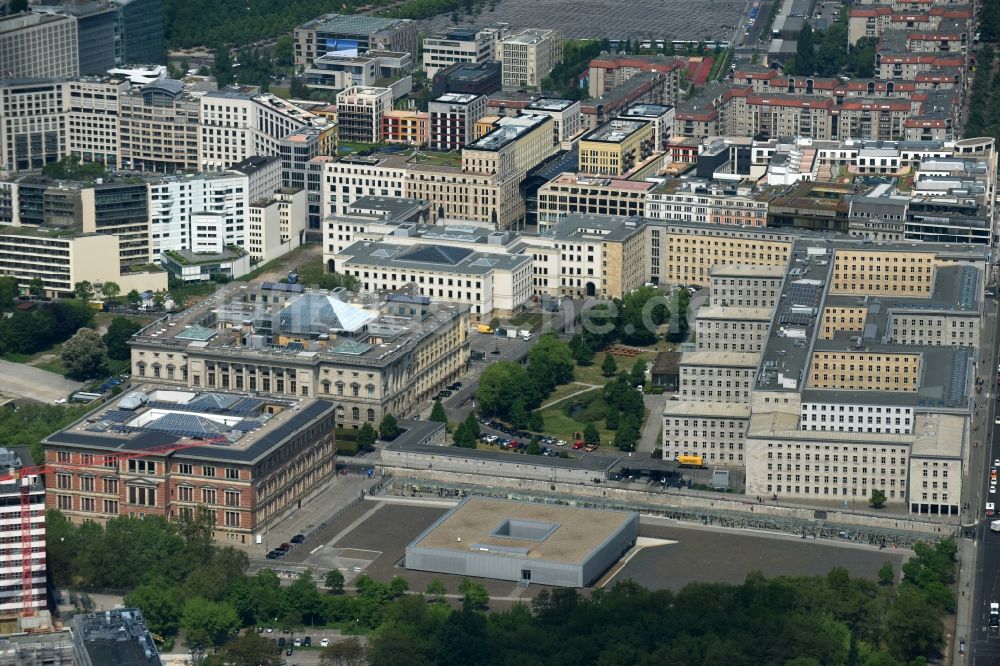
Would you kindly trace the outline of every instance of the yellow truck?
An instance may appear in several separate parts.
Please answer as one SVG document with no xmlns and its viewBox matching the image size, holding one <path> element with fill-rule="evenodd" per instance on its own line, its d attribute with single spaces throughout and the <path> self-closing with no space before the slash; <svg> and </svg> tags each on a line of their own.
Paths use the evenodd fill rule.
<svg viewBox="0 0 1000 666">
<path fill-rule="evenodd" d="M 484 334 L 494 334 L 494 329 L 487 324 L 478 324 L 477 329 L 479 333 Z"/>
<path fill-rule="evenodd" d="M 698 468 L 703 467 L 703 457 L 699 455 L 679 455 L 676 460 L 679 465 L 683 467 L 694 467 Z"/>
</svg>

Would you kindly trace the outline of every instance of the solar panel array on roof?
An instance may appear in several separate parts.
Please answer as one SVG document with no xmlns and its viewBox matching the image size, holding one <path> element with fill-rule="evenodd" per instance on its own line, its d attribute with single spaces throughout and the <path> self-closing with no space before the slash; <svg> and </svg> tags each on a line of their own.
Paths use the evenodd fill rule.
<svg viewBox="0 0 1000 666">
<path fill-rule="evenodd" d="M 187 403 L 186 402 L 187 411 L 224 411 L 240 400 L 240 396 L 236 396 L 216 393 L 201 393 Z"/>
<path fill-rule="evenodd" d="M 253 414 L 258 413 L 265 401 L 256 398 L 235 396 L 235 401 L 230 402 L 224 406 L 218 402 L 202 401 L 197 398 L 187 403 L 178 403 L 167 401 L 150 401 L 147 407 L 165 409 L 174 411 L 220 413 L 239 415 Z"/>
<path fill-rule="evenodd" d="M 401 260 L 429 263 L 444 263 L 452 265 L 456 265 L 472 253 L 471 249 L 445 246 L 420 246 L 399 256 Z"/>
<path fill-rule="evenodd" d="M 167 433 L 182 437 L 212 438 L 226 434 L 231 429 L 223 423 L 219 423 L 195 414 L 175 413 L 168 413 L 142 426 L 142 430 L 153 430 Z"/>
<path fill-rule="evenodd" d="M 136 412 L 125 410 L 110 410 L 101 415 L 102 420 L 108 421 L 114 423 L 124 423 L 130 420 L 136 416 Z"/>
<path fill-rule="evenodd" d="M 300 293 L 304 292 L 304 286 L 301 284 L 289 284 L 277 282 L 262 282 L 260 286 L 261 290 L 266 290 L 293 293 Z"/>
<path fill-rule="evenodd" d="M 953 350 L 952 368 L 948 391 L 948 398 L 950 403 L 954 405 L 961 403 L 965 397 L 965 388 L 967 383 L 968 357 L 969 353 L 968 348 L 960 347 Z"/>
<path fill-rule="evenodd" d="M 975 308 L 977 300 L 976 288 L 978 283 L 978 273 L 977 269 L 971 266 L 963 266 L 960 278 L 959 297 L 960 305 L 962 309 L 970 310 Z"/>
<path fill-rule="evenodd" d="M 797 281 L 791 283 L 785 293 L 783 306 L 779 318 L 779 323 L 784 324 L 807 325 L 811 323 L 815 315 L 813 310 L 806 311 L 805 309 L 815 309 L 819 304 L 822 293 L 822 285 Z"/>
</svg>

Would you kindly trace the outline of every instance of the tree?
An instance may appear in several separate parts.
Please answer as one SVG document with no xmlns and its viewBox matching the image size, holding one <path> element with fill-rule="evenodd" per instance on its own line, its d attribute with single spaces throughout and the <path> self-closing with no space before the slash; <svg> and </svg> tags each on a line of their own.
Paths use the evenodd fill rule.
<svg viewBox="0 0 1000 666">
<path fill-rule="evenodd" d="M 891 562 L 887 560 L 880 569 L 878 573 L 880 585 L 892 585 L 895 580 L 895 573 Z"/>
<path fill-rule="evenodd" d="M 325 666 L 364 666 L 368 663 L 367 648 L 365 644 L 356 637 L 351 637 L 344 640 L 337 640 L 322 650 L 320 654 L 320 665 Z"/>
<path fill-rule="evenodd" d="M 11 276 L 0 276 L 0 311 L 10 310 L 13 307 L 15 300 L 19 294 L 19 284 L 16 278 Z"/>
<path fill-rule="evenodd" d="M 102 371 L 108 360 L 106 347 L 98 333 L 91 328 L 82 328 L 62 346 L 61 358 L 70 376 L 76 379 L 87 379 L 97 376 Z"/>
<path fill-rule="evenodd" d="M 593 423 L 588 423 L 584 429 L 583 436 L 584 442 L 589 445 L 600 445 L 600 435 L 596 427 Z"/>
<path fill-rule="evenodd" d="M 141 301 L 141 296 L 136 289 L 131 289 L 126 296 L 126 301 L 134 307 L 139 305 Z"/>
<path fill-rule="evenodd" d="M 127 343 L 142 327 L 137 321 L 127 317 L 115 317 L 109 325 L 107 331 L 102 338 L 107 350 L 108 357 L 117 360 L 128 360 L 130 356 L 130 349 Z"/>
<path fill-rule="evenodd" d="M 93 286 L 91 282 L 87 281 L 79 281 L 74 284 L 74 297 L 87 302 L 93 295 Z"/>
<path fill-rule="evenodd" d="M 541 455 L 541 450 L 538 439 L 537 437 L 532 437 L 528 444 L 526 448 L 526 454 L 531 455 Z"/>
<path fill-rule="evenodd" d="M 481 413 L 487 416 L 495 416 L 505 419 L 509 417 L 516 403 L 520 400 L 522 410 L 525 390 L 528 383 L 528 378 L 526 369 L 518 363 L 511 361 L 499 361 L 488 366 L 482 373 L 476 395 Z"/>
<path fill-rule="evenodd" d="M 30 293 L 36 297 L 40 297 L 42 295 L 44 288 L 44 283 L 41 278 L 37 277 L 33 277 L 29 282 L 29 289 Z"/>
<path fill-rule="evenodd" d="M 379 435 L 381 439 L 390 441 L 394 439 L 401 433 L 396 419 L 392 414 L 387 412 L 382 419 L 379 426 Z"/>
<path fill-rule="evenodd" d="M 309 87 L 305 85 L 301 78 L 293 76 L 290 83 L 289 95 L 295 99 L 309 99 L 311 92 Z"/>
<path fill-rule="evenodd" d="M 441 666 L 464 666 L 468 664 L 489 664 L 493 658 L 492 640 L 487 628 L 487 618 L 466 605 L 461 611 L 454 612 L 449 616 L 445 625 L 438 634 L 435 663 Z"/>
<path fill-rule="evenodd" d="M 374 446 L 376 439 L 376 434 L 370 423 L 365 422 L 359 430 L 357 437 L 357 445 L 359 451 L 369 451 L 374 450 Z"/>
<path fill-rule="evenodd" d="M 632 384 L 638 386 L 644 384 L 645 382 L 646 361 L 640 358 L 635 361 L 630 371 L 630 380 Z"/>
<path fill-rule="evenodd" d="M 478 439 L 480 437 L 481 431 L 480 425 L 474 412 L 470 411 L 463 422 L 468 432 L 474 439 Z"/>
<path fill-rule="evenodd" d="M 125 603 L 130 607 L 136 607 L 141 610 L 147 625 L 154 632 L 162 636 L 175 635 L 180 625 L 180 616 L 182 608 L 182 601 L 177 589 L 169 586 L 166 582 L 161 579 L 137 587 L 125 597 Z"/>
<path fill-rule="evenodd" d="M 220 87 L 230 85 L 234 80 L 232 60 L 229 48 L 224 45 L 215 49 L 214 54 L 213 71 L 213 75 Z"/>
<path fill-rule="evenodd" d="M 448 592 L 447 588 L 440 579 L 434 578 L 428 584 L 425 593 L 434 603 L 445 603 L 445 596 Z"/>
<path fill-rule="evenodd" d="M 111 280 L 102 284 L 101 291 L 102 295 L 108 300 L 113 302 L 121 293 L 121 289 L 119 285 Z"/>
<path fill-rule="evenodd" d="M 267 638 L 252 631 L 249 631 L 226 642 L 217 654 L 209 655 L 206 661 L 207 666 L 278 666 L 282 656 L 275 654 L 274 642 Z"/>
<path fill-rule="evenodd" d="M 273 48 L 272 55 L 278 65 L 283 66 L 290 66 L 293 64 L 294 48 L 294 40 L 292 35 L 281 35 L 277 40 Z"/>
<path fill-rule="evenodd" d="M 324 582 L 330 593 L 335 594 L 343 594 L 344 590 L 345 577 L 339 569 L 331 569 L 325 576 Z"/>
<path fill-rule="evenodd" d="M 541 413 L 537 410 L 532 410 L 528 416 L 528 429 L 536 432 L 540 432 L 544 430 L 544 419 Z"/>
<path fill-rule="evenodd" d="M 617 371 L 617 364 L 613 355 L 607 352 L 601 366 L 603 376 L 607 377 L 611 377 L 615 375 Z"/>
<path fill-rule="evenodd" d="M 799 35 L 797 43 L 796 56 L 794 62 L 795 73 L 802 76 L 811 76 L 815 73 L 816 67 L 816 61 L 815 48 L 812 28 L 807 22 L 803 27 Z"/>
<path fill-rule="evenodd" d="M 873 508 L 880 509 L 884 507 L 887 501 L 887 497 L 885 491 L 881 489 L 874 489 L 869 500 L 870 503 Z"/>
<path fill-rule="evenodd" d="M 448 419 L 443 405 L 440 400 L 436 399 L 433 404 L 432 410 L 429 419 L 431 421 L 442 423 L 447 423 Z"/>
<path fill-rule="evenodd" d="M 238 616 L 232 606 L 225 602 L 212 602 L 196 596 L 186 602 L 181 619 L 181 624 L 187 639 L 188 643 L 205 647 L 222 644 L 232 634 L 239 629 L 240 624 Z"/>
<path fill-rule="evenodd" d="M 577 333 L 570 340 L 569 345 L 575 362 L 581 366 L 588 366 L 592 364 L 595 353 L 588 335 Z"/>
<path fill-rule="evenodd" d="M 488 607 L 490 598 L 488 593 L 485 588 L 480 584 L 472 582 L 468 577 L 464 577 L 459 585 L 458 591 L 463 595 L 463 608 L 468 608 L 472 610 L 484 610 Z"/>
</svg>

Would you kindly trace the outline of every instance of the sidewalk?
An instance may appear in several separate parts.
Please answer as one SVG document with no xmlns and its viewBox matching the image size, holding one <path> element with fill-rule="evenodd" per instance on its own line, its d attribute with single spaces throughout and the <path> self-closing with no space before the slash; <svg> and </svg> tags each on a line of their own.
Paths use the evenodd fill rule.
<svg viewBox="0 0 1000 666">
<path fill-rule="evenodd" d="M 955 665 L 962 664 L 969 652 L 968 646 L 971 642 L 972 634 L 972 608 L 975 591 L 974 583 L 976 572 L 976 540 L 961 538 L 958 541 L 958 562 L 959 568 L 956 617 L 955 635 L 952 644 L 952 654 L 951 663 Z M 966 655 L 959 654 L 959 645 L 960 641 L 966 641 Z"/>
</svg>

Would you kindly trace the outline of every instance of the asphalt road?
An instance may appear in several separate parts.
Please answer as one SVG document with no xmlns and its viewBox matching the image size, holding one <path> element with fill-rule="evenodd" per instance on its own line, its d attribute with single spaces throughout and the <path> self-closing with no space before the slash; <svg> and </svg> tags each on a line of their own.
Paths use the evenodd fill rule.
<svg viewBox="0 0 1000 666">
<path fill-rule="evenodd" d="M 1000 427 L 994 423 L 998 410 L 998 402 L 994 399 L 1000 389 L 993 378 L 993 369 L 997 367 L 997 341 L 1000 336 L 999 321 L 994 315 L 993 326 L 994 338 L 985 363 L 986 380 L 990 399 L 985 402 L 986 418 L 980 428 L 990 428 L 989 435 L 984 442 L 987 463 L 982 465 L 975 455 L 971 467 L 972 486 L 970 493 L 973 515 L 980 518 L 976 527 L 977 559 L 968 662 L 977 666 L 1000 665 L 1000 633 L 988 628 L 989 602 L 1000 601 L 1000 535 L 989 531 L 990 519 L 984 516 L 985 503 L 998 497 L 988 494 L 989 476 L 987 469 L 993 460 L 1000 459 Z M 997 306 L 996 299 L 987 299 L 987 313 L 995 315 Z"/>
</svg>

